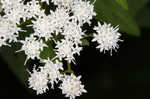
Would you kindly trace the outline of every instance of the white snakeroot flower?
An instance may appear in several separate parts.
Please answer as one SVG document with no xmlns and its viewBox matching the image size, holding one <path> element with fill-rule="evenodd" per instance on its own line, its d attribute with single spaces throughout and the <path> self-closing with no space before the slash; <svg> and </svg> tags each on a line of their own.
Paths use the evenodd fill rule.
<svg viewBox="0 0 150 99">
<path fill-rule="evenodd" d="M 64 59 L 70 62 L 68 63 L 71 63 L 71 60 L 74 64 L 75 62 L 74 61 L 75 59 L 73 55 L 76 54 L 80 55 L 80 51 L 82 50 L 82 47 L 79 47 L 78 44 L 75 43 L 69 40 L 65 39 L 64 39 L 62 40 L 60 41 L 62 42 L 56 42 L 56 48 L 55 46 L 56 50 L 56 57 L 60 59 L 60 60 Z"/>
<path fill-rule="evenodd" d="M 50 25 L 51 30 L 53 30 L 56 34 L 56 35 L 61 32 L 62 32 L 62 29 L 67 22 L 68 24 L 69 18 L 69 12 L 67 12 L 67 10 L 63 8 L 57 8 L 55 12 L 51 11 L 50 10 L 51 15 L 50 13 L 50 19 L 51 27 Z"/>
<path fill-rule="evenodd" d="M 23 18 L 24 21 L 26 18 L 26 6 L 24 5 L 22 0 L 2 0 L 2 8 L 3 8 L 6 15 L 4 15 L 11 18 L 9 19 L 18 24 L 19 24 L 20 20 L 20 18 Z"/>
<path fill-rule="evenodd" d="M 40 94 L 41 94 L 45 93 L 48 88 L 49 90 L 47 83 L 48 85 L 48 81 L 47 74 L 43 72 L 35 70 L 35 66 L 33 69 L 33 73 L 29 72 L 30 76 L 28 80 L 29 84 L 29 88 L 31 88 L 36 91 L 37 91 L 37 95 Z"/>
<path fill-rule="evenodd" d="M 87 93 L 88 92 L 84 89 L 84 85 L 82 85 L 80 80 L 81 76 L 76 77 L 76 76 L 72 74 L 70 75 L 64 75 L 64 78 L 62 78 L 62 83 L 59 88 L 62 90 L 62 94 L 65 94 L 65 97 L 69 97 L 71 99 L 75 99 L 76 96 L 79 96 L 83 94 L 83 93 Z"/>
<path fill-rule="evenodd" d="M 35 31 L 34 35 L 37 35 L 39 38 L 44 37 L 46 41 L 50 39 L 52 36 L 52 32 L 53 32 L 51 28 L 51 23 L 49 22 L 50 20 L 49 21 L 49 16 L 44 16 L 43 18 L 39 18 L 35 21 L 32 21 L 34 30 Z"/>
<path fill-rule="evenodd" d="M 29 58 L 33 59 L 37 58 L 40 59 L 40 53 L 43 49 L 43 47 L 47 47 L 47 45 L 42 42 L 44 41 L 40 40 L 36 40 L 36 39 L 32 34 L 30 37 L 26 37 L 24 42 L 24 40 L 19 41 L 23 44 L 22 47 L 19 51 L 24 51 L 27 56 L 27 58 L 25 62 L 26 64 L 26 62 Z"/>
<path fill-rule="evenodd" d="M 81 25 L 87 22 L 88 23 L 90 24 L 91 22 L 90 21 L 94 15 L 95 17 L 96 15 L 96 13 L 94 11 L 94 5 L 89 3 L 91 2 L 89 1 L 77 0 L 73 3 L 75 4 L 72 6 L 72 11 L 74 15 L 77 19 L 79 21 L 79 25 L 80 23 Z"/>
<path fill-rule="evenodd" d="M 97 26 L 93 29 L 97 31 L 96 32 L 98 33 L 94 34 L 94 39 L 91 41 L 94 41 L 92 42 L 97 41 L 98 45 L 99 44 L 96 48 L 100 49 L 100 53 L 101 52 L 105 51 L 103 52 L 110 50 L 112 55 L 112 50 L 114 50 L 118 48 L 119 48 L 118 41 L 123 41 L 119 39 L 121 35 L 118 31 L 119 30 L 118 26 L 114 28 L 110 25 L 112 24 L 108 24 L 104 23 L 105 24 L 101 25 L 100 22 L 98 22 L 98 26 Z"/>
<path fill-rule="evenodd" d="M 41 7 L 38 0 L 31 0 L 31 1 L 27 3 L 27 13 L 28 11 L 27 15 L 29 18 L 33 18 L 32 17 L 36 18 L 38 16 L 39 17 L 43 16 L 44 12 L 45 11 L 40 9 Z"/>
<path fill-rule="evenodd" d="M 82 32 L 82 30 L 79 24 L 78 26 L 77 24 L 73 22 L 70 22 L 64 26 L 64 30 L 61 34 L 65 36 L 65 38 L 77 43 L 83 43 L 81 41 L 83 34 L 84 36 L 84 32 Z"/>
<path fill-rule="evenodd" d="M 47 73 L 48 74 L 48 78 L 50 85 L 51 83 L 51 88 L 54 89 L 54 82 L 57 83 L 61 76 L 60 72 L 59 71 L 59 70 L 63 70 L 63 64 L 60 62 L 56 60 L 56 61 L 55 65 L 51 60 L 47 59 L 48 60 L 43 60 L 44 64 L 45 63 L 44 67 L 42 67 L 42 72 Z"/>
<path fill-rule="evenodd" d="M 12 12 L 10 11 L 14 9 L 23 2 L 22 1 L 22 0 L 1 0 L 2 6 L 2 7 L 7 15 L 8 12 Z"/>
<path fill-rule="evenodd" d="M 19 31 L 21 31 L 21 30 L 18 26 L 17 28 L 16 22 L 15 24 L 12 20 L 11 21 L 9 16 L 9 18 L 7 17 L 0 17 L 0 46 L 5 45 L 9 45 L 6 43 L 11 43 L 12 41 L 17 42 L 17 39 Z"/>
</svg>

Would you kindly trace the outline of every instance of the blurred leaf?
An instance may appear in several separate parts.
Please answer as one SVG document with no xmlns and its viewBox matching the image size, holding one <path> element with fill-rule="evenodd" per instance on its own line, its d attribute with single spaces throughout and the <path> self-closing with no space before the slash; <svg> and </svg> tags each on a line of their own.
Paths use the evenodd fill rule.
<svg viewBox="0 0 150 99">
<path fill-rule="evenodd" d="M 150 3 L 150 0 L 128 0 L 129 6 L 132 14 L 136 17 L 138 25 L 142 27 L 144 27 L 149 28 L 150 26 L 150 6 L 149 8 L 148 3 Z"/>
<path fill-rule="evenodd" d="M 16 49 L 20 49 L 18 48 L 19 46 L 15 44 L 12 44 L 12 47 L 4 46 L 0 48 L 0 54 L 1 56 L 8 65 L 8 67 L 16 76 L 23 85 L 27 85 L 25 83 L 27 79 L 27 73 L 25 65 L 24 67 L 24 62 L 26 58 L 26 56 L 22 53 L 15 53 Z"/>
<path fill-rule="evenodd" d="M 150 2 L 150 0 L 127 0 L 130 11 L 135 17 L 136 15 L 136 13 L 143 7 L 148 3 Z"/>
<path fill-rule="evenodd" d="M 117 3 L 121 5 L 119 6 L 121 6 L 125 9 L 128 9 L 128 5 L 127 0 L 116 0 Z"/>
<path fill-rule="evenodd" d="M 50 58 L 51 59 L 55 57 L 56 56 L 52 45 L 50 41 L 49 41 L 45 43 L 49 46 L 48 47 L 44 47 L 42 53 L 41 51 L 40 56 L 43 60 L 44 59 Z"/>
<path fill-rule="evenodd" d="M 98 19 L 100 21 L 106 21 L 108 23 L 112 23 L 115 27 L 115 25 L 119 25 L 121 31 L 127 33 L 131 35 L 138 36 L 140 35 L 140 31 L 138 26 L 137 26 L 136 22 L 132 16 L 131 16 L 129 11 L 123 8 L 119 5 L 118 4 L 116 1 L 112 0 L 97 0 L 95 4 L 95 11 L 97 12 L 97 16 L 96 19 Z"/>
<path fill-rule="evenodd" d="M 138 12 L 137 21 L 139 25 L 139 26 L 147 28 L 150 28 L 150 7 L 148 6 L 146 6 L 143 8 Z"/>
<path fill-rule="evenodd" d="M 86 39 L 82 39 L 81 42 L 82 42 L 82 46 L 89 46 L 89 41 Z"/>
</svg>

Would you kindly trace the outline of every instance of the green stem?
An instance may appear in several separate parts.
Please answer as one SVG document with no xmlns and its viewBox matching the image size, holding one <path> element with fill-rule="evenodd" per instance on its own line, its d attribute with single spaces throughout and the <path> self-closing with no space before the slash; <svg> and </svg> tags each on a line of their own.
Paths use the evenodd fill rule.
<svg viewBox="0 0 150 99">
<path fill-rule="evenodd" d="M 68 61 L 67 63 L 68 71 L 72 71 L 71 69 L 71 65 Z"/>
<path fill-rule="evenodd" d="M 42 8 L 43 5 L 41 1 L 42 0 L 38 0 L 39 2 L 39 4 Z"/>
<path fill-rule="evenodd" d="M 83 38 L 86 38 L 93 37 L 93 34 L 86 34 L 88 35 L 84 35 Z"/>
<path fill-rule="evenodd" d="M 67 60 L 67 70 L 66 70 L 62 73 L 71 73 L 72 74 L 73 73 L 74 75 L 74 71 L 71 69 L 71 65 Z"/>
</svg>

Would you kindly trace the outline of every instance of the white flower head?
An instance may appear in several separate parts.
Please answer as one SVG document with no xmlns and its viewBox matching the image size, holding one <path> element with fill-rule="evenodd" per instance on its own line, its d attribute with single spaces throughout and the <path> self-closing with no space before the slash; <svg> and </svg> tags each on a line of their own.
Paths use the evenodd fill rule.
<svg viewBox="0 0 150 99">
<path fill-rule="evenodd" d="M 50 16 L 50 20 L 51 26 L 50 25 L 51 31 L 52 29 L 54 33 L 55 31 L 56 35 L 61 32 L 62 32 L 62 29 L 67 22 L 68 24 L 69 18 L 69 13 L 66 9 L 62 8 L 57 8 L 55 12 L 51 11 L 49 12 L 51 12 Z"/>
<path fill-rule="evenodd" d="M 44 15 L 44 11 L 40 9 L 41 7 L 38 0 L 31 0 L 31 1 L 27 3 L 27 13 L 28 11 L 27 15 L 29 18 L 33 18 L 31 17 L 37 18 L 37 16 L 40 17 Z"/>
<path fill-rule="evenodd" d="M 55 48 L 56 48 L 56 57 L 60 59 L 60 60 L 64 59 L 68 61 L 69 61 L 70 64 L 71 61 L 75 63 L 74 61 L 75 59 L 73 55 L 76 54 L 80 55 L 80 51 L 82 50 L 82 47 L 79 47 L 78 44 L 75 43 L 69 40 L 65 39 L 62 39 L 64 40 L 60 40 L 62 41 L 60 42 L 55 43 L 57 44 Z"/>
<path fill-rule="evenodd" d="M 62 83 L 59 88 L 62 90 L 62 94 L 65 94 L 65 97 L 69 97 L 71 99 L 75 99 L 76 95 L 77 96 L 83 95 L 81 94 L 88 92 L 84 89 L 84 85 L 82 85 L 80 80 L 81 76 L 76 77 L 76 76 L 72 74 L 70 75 L 64 75 L 64 78 L 62 78 Z"/>
<path fill-rule="evenodd" d="M 43 72 L 35 70 L 35 66 L 33 69 L 33 73 L 28 72 L 30 73 L 30 76 L 28 80 L 29 84 L 29 88 L 31 88 L 36 91 L 37 91 L 37 95 L 40 94 L 41 94 L 45 93 L 48 88 L 49 90 L 47 83 L 48 85 L 48 81 L 47 74 Z"/>
<path fill-rule="evenodd" d="M 50 23 L 49 16 L 43 16 L 42 18 L 38 18 L 35 22 L 33 19 L 32 23 L 33 21 L 33 27 L 35 32 L 34 35 L 37 35 L 39 38 L 44 37 L 46 41 L 50 39 L 52 36 L 53 30 L 52 32 L 51 25 L 53 24 Z"/>
<path fill-rule="evenodd" d="M 23 44 L 22 47 L 19 51 L 24 51 L 27 56 L 27 58 L 25 62 L 26 64 L 26 62 L 29 58 L 33 59 L 38 58 L 40 59 L 40 53 L 43 49 L 43 47 L 47 47 L 47 45 L 42 42 L 44 41 L 40 40 L 36 40 L 36 39 L 32 34 L 30 37 L 26 37 L 25 40 L 23 40 L 19 41 Z"/>
<path fill-rule="evenodd" d="M 16 7 L 22 3 L 22 0 L 1 0 L 2 6 L 3 10 L 4 8 L 5 13 L 8 13 L 12 11 L 10 10 L 15 10 L 13 9 L 18 8 Z"/>
<path fill-rule="evenodd" d="M 72 11 L 74 15 L 77 19 L 79 21 L 79 25 L 80 23 L 81 25 L 87 22 L 88 23 L 90 24 L 90 20 L 94 17 L 92 16 L 96 16 L 96 13 L 94 11 L 94 5 L 89 3 L 91 2 L 90 1 L 76 0 L 77 1 L 73 3 L 75 4 L 72 6 Z"/>
<path fill-rule="evenodd" d="M 48 78 L 50 85 L 51 83 L 51 87 L 53 90 L 54 86 L 54 82 L 57 83 L 61 76 L 60 72 L 59 71 L 59 70 L 63 70 L 63 64 L 60 62 L 56 60 L 56 63 L 55 64 L 49 59 L 45 60 L 42 61 L 45 63 L 45 64 L 43 68 L 42 67 L 42 71 L 48 74 Z"/>
<path fill-rule="evenodd" d="M 17 27 L 16 23 L 13 22 L 9 19 L 11 18 L 5 17 L 0 17 L 0 46 L 5 45 L 9 45 L 6 43 L 11 43 L 12 41 L 17 42 L 17 39 L 19 31 L 20 31 L 22 30 L 18 27 Z"/>
<path fill-rule="evenodd" d="M 65 39 L 68 39 L 74 42 L 79 43 L 83 43 L 81 41 L 83 34 L 84 36 L 84 32 L 82 32 L 82 30 L 79 24 L 78 26 L 77 24 L 73 22 L 70 22 L 64 26 L 64 30 L 61 34 L 65 36 Z"/>
<path fill-rule="evenodd" d="M 10 19 L 11 20 L 16 23 L 19 24 L 20 20 L 20 18 L 23 18 L 24 21 L 26 18 L 26 13 L 27 15 L 26 10 L 26 5 L 23 4 L 23 0 L 1 0 L 2 4 L 2 7 L 5 13 L 5 16 L 9 17 Z"/>
<path fill-rule="evenodd" d="M 118 41 L 123 41 L 119 39 L 121 35 L 118 31 L 120 29 L 117 27 L 114 28 L 110 25 L 112 24 L 106 24 L 105 22 L 102 26 L 100 23 L 101 22 L 98 22 L 98 26 L 97 26 L 93 29 L 97 31 L 96 32 L 98 33 L 94 34 L 94 39 L 91 41 L 97 41 L 98 45 L 99 44 L 96 48 L 99 48 L 100 49 L 100 53 L 101 52 L 105 51 L 103 52 L 110 50 L 111 52 L 112 55 L 112 50 L 116 50 L 115 49 L 119 48 Z"/>
</svg>

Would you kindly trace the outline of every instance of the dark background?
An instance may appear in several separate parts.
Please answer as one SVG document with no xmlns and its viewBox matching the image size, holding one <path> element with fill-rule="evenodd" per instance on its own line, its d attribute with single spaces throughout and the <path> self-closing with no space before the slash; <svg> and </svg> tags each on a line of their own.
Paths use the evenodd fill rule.
<svg viewBox="0 0 150 99">
<path fill-rule="evenodd" d="M 121 98 L 130 99 L 136 99 L 140 98 L 141 99 L 150 98 L 150 38 L 149 40 L 150 34 L 150 29 L 149 27 L 145 28 L 141 27 L 141 36 L 139 37 L 130 36 L 124 33 L 123 32 L 121 39 L 125 41 L 119 43 L 120 47 L 117 51 L 118 52 L 113 51 L 113 55 L 111 56 L 110 57 L 110 53 L 102 54 L 104 53 L 99 53 L 99 51 L 95 49 L 95 46 L 87 47 L 82 51 L 80 56 L 75 58 L 77 59 L 76 60 L 77 66 L 73 66 L 73 70 L 75 71 L 76 75 L 82 75 L 82 79 L 81 79 L 86 88 L 88 92 L 88 93 L 76 98 L 77 99 L 97 99 L 110 98 L 123 99 Z M 4 96 L 5 98 L 9 97 L 14 98 L 30 98 L 30 97 L 34 98 L 49 99 L 67 99 L 61 93 L 61 91 L 57 88 L 54 89 L 56 90 L 50 90 L 46 93 L 42 95 L 36 96 L 36 93 L 31 89 L 29 89 L 22 84 L 15 75 L 8 67 L 8 63 L 1 57 L 0 58 L 0 97 Z M 22 66 L 21 63 L 20 66 Z"/>
</svg>

